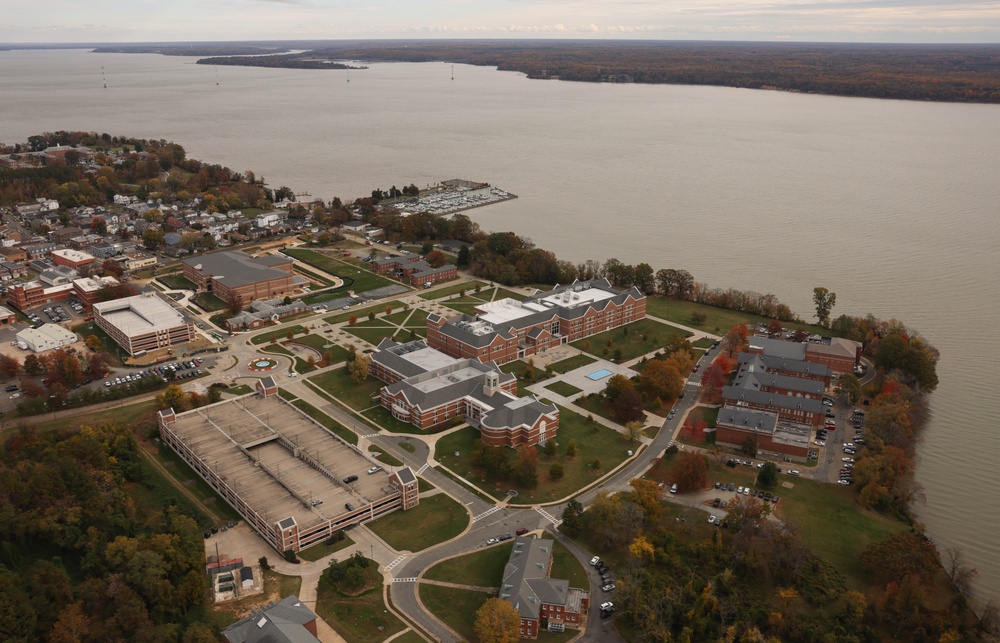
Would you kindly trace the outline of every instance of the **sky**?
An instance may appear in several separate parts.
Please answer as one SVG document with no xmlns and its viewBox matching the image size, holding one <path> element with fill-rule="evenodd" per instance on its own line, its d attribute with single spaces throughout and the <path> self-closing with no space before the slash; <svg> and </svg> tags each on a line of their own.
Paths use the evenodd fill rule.
<svg viewBox="0 0 1000 643">
<path fill-rule="evenodd" d="M 329 39 L 519 38 L 545 38 L 790 41 L 1000 43 L 1000 2 L 993 0 L 0 0 L 0 43 L 34 43 Z"/>
</svg>

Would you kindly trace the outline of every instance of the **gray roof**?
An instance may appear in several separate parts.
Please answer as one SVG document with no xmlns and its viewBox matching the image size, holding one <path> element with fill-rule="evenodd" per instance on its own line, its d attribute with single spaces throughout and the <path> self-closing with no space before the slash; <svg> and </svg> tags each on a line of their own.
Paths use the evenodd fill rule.
<svg viewBox="0 0 1000 643">
<path fill-rule="evenodd" d="M 754 364 L 764 368 L 769 371 L 783 371 L 793 373 L 797 373 L 816 378 L 829 378 L 832 374 L 831 369 L 824 364 L 820 364 L 793 359 L 788 359 L 777 357 L 770 357 L 766 355 L 758 355 L 747 353 L 739 353 L 738 362 L 741 366 L 745 364 Z"/>
<path fill-rule="evenodd" d="M 481 418 L 481 423 L 485 426 L 492 428 L 515 428 L 521 426 L 532 426 L 543 415 L 552 415 L 558 413 L 558 408 L 553 404 L 545 404 L 533 397 L 522 397 L 507 403 L 489 412 Z"/>
<path fill-rule="evenodd" d="M 760 411 L 739 409 L 730 407 L 725 407 L 719 410 L 716 426 L 720 425 L 751 429 L 755 429 L 760 432 L 772 434 L 777 426 L 778 418 L 777 414 Z"/>
<path fill-rule="evenodd" d="M 476 359 L 464 359 L 448 366 L 416 375 L 390 385 L 386 387 L 389 394 L 394 396 L 401 392 L 410 404 L 420 409 L 425 410 L 468 396 L 479 398 L 483 388 L 486 374 L 493 372 L 498 373 L 500 384 L 516 379 L 515 375 L 501 372 L 495 363 L 483 363 Z"/>
<path fill-rule="evenodd" d="M 531 536 L 523 536 L 515 539 L 512 551 L 505 569 L 498 593 L 500 598 L 512 604 L 522 618 L 539 619 L 541 603 L 565 605 L 569 581 L 547 578 L 554 541 L 547 539 L 536 539 Z"/>
<path fill-rule="evenodd" d="M 750 390 L 759 390 L 763 387 L 776 388 L 814 395 L 822 395 L 825 389 L 823 381 L 778 374 L 755 368 L 754 364 L 746 364 L 741 366 L 734 381 L 734 386 Z"/>
<path fill-rule="evenodd" d="M 223 251 L 182 260 L 185 264 L 190 265 L 201 273 L 219 279 L 227 286 L 239 286 L 255 283 L 266 280 L 287 277 L 291 275 L 287 272 L 270 266 L 291 262 L 290 258 L 273 256 L 255 258 L 240 251 Z"/>
<path fill-rule="evenodd" d="M 371 355 L 372 363 L 378 364 L 398 374 L 403 378 L 407 378 L 419 375 L 435 369 L 426 367 L 439 362 L 453 363 L 459 361 L 428 347 L 425 340 L 417 340 L 403 344 L 398 343 L 388 338 L 383 338 L 377 347 L 376 352 Z M 441 359 L 422 359 L 423 355 L 432 356 L 432 353 L 438 355 Z"/>
<path fill-rule="evenodd" d="M 799 360 L 804 360 L 806 353 L 806 345 L 799 342 L 793 342 L 770 338 L 753 336 L 748 339 L 750 347 L 758 347 L 762 350 L 763 354 L 769 357 Z"/>
<path fill-rule="evenodd" d="M 250 615 L 227 628 L 223 633 L 229 643 L 317 643 L 318 639 L 311 634 L 304 626 L 317 618 L 315 614 L 293 594 L 277 603 L 273 602 L 259 609 L 253 610 Z"/>
<path fill-rule="evenodd" d="M 821 401 L 784 394 L 745 389 L 734 386 L 724 386 L 722 394 L 723 399 L 729 402 L 739 403 L 740 400 L 748 403 L 789 410 L 799 410 L 811 413 L 825 413 L 825 408 Z"/>
<path fill-rule="evenodd" d="M 413 483 L 416 479 L 412 471 L 409 467 L 403 467 L 396 472 L 402 483 L 407 484 Z"/>
<path fill-rule="evenodd" d="M 257 320 L 268 320 L 275 316 L 282 317 L 305 312 L 309 308 L 300 300 L 294 301 L 290 304 L 284 304 L 284 298 L 275 298 L 268 300 L 259 300 L 252 302 L 250 306 L 235 316 L 226 320 L 227 325 L 243 327 Z"/>
</svg>

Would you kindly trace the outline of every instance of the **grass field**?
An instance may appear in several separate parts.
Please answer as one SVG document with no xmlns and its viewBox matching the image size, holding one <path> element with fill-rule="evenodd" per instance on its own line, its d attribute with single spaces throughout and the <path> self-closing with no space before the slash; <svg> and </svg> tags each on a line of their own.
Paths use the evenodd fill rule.
<svg viewBox="0 0 1000 643">
<path fill-rule="evenodd" d="M 660 349 L 675 336 L 689 337 L 689 333 L 660 323 L 647 318 L 574 342 L 573 346 L 581 350 L 610 359 L 620 350 L 622 360 L 629 360 Z"/>
<path fill-rule="evenodd" d="M 365 525 L 374 532 L 393 548 L 399 550 L 419 551 L 448 540 L 460 534 L 469 523 L 469 515 L 463 506 L 445 494 L 440 494 L 421 500 L 418 506 L 404 512 L 395 512 Z"/>
<path fill-rule="evenodd" d="M 578 394 L 582 392 L 582 389 L 562 381 L 557 381 L 543 387 L 565 397 L 572 399 Z"/>
<path fill-rule="evenodd" d="M 550 502 L 569 496 L 619 464 L 627 457 L 627 450 L 636 448 L 620 434 L 596 422 L 588 422 L 586 418 L 564 407 L 560 407 L 560 423 L 556 438 L 559 454 L 551 461 L 538 457 L 538 488 L 528 489 L 506 480 L 487 480 L 485 473 L 472 465 L 473 449 L 479 441 L 479 433 L 475 428 L 467 427 L 441 438 L 436 444 L 435 457 L 444 466 L 482 488 L 487 494 L 502 497 L 509 488 L 520 492 L 515 502 L 522 504 Z M 550 462 L 561 462 L 564 466 L 564 476 L 557 481 L 550 480 L 548 472 Z M 572 460 L 564 457 L 566 445 L 571 439 L 576 441 L 577 455 Z M 601 467 L 594 469 L 590 465 L 597 459 Z"/>
<path fill-rule="evenodd" d="M 525 379 L 525 375 L 529 366 L 528 362 L 521 360 L 515 360 L 499 366 L 502 372 L 513 374 L 517 377 L 519 384 L 519 395 L 523 395 L 522 391 L 523 385 L 528 385 L 542 381 L 550 377 L 547 371 L 537 366 L 534 367 L 534 377 L 529 381 Z"/>
<path fill-rule="evenodd" d="M 381 388 L 384 384 L 373 377 L 369 377 L 360 384 L 353 383 L 345 368 L 338 368 L 310 377 L 309 381 L 357 411 L 361 411 L 378 403 L 372 401 L 372 397 L 377 397 Z"/>
<path fill-rule="evenodd" d="M 565 546 L 554 540 L 552 567 L 549 577 L 569 580 L 569 586 L 590 592 L 590 585 L 587 573 L 582 565 Z M 550 534 L 546 534 L 546 538 L 555 539 Z"/>
<path fill-rule="evenodd" d="M 513 547 L 513 540 L 506 543 L 486 548 L 476 552 L 462 556 L 445 560 L 431 567 L 423 576 L 428 579 L 486 587 L 499 586 L 503 576 L 503 571 Z"/>
<path fill-rule="evenodd" d="M 303 265 L 299 265 L 294 268 L 308 279 L 321 285 L 321 287 L 326 287 L 333 286 L 334 282 L 324 277 L 313 271 L 306 269 Z"/>
<path fill-rule="evenodd" d="M 443 621 L 456 632 L 466 641 L 475 641 L 479 640 L 475 633 L 473 625 L 476 612 L 491 595 L 485 593 L 426 584 L 421 584 L 419 588 L 420 600 L 427 609 L 438 618 Z"/>
<path fill-rule="evenodd" d="M 194 302 L 204 310 L 212 312 L 226 310 L 227 308 L 227 304 L 213 293 L 203 292 L 197 294 L 193 299 Z"/>
<path fill-rule="evenodd" d="M 344 330 L 358 338 L 375 346 L 379 344 L 381 340 L 388 337 L 391 338 L 397 333 L 399 329 L 393 326 L 371 327 L 363 327 L 359 325 L 352 327 L 345 327 Z"/>
<path fill-rule="evenodd" d="M 485 282 L 473 281 L 453 284 L 449 286 L 437 289 L 427 293 L 421 294 L 420 297 L 425 300 L 434 300 L 458 294 L 463 290 L 468 293 L 474 291 L 476 284 L 486 288 Z"/>
<path fill-rule="evenodd" d="M 295 399 L 291 403 L 336 435 L 342 439 L 356 446 L 358 443 L 358 437 L 356 433 L 348 429 L 337 422 L 335 420 L 304 400 Z"/>
<path fill-rule="evenodd" d="M 154 399 L 115 407 L 67 418 L 51 419 L 51 414 L 47 414 L 20 419 L 19 422 L 30 424 L 37 430 L 43 432 L 59 429 L 73 428 L 83 426 L 93 426 L 104 421 L 117 422 L 124 424 L 131 424 L 140 418 L 157 410 L 157 405 Z M 17 430 L 17 423 L 12 423 L 1 432 L 0 435 L 10 434 Z"/>
<path fill-rule="evenodd" d="M 314 562 L 336 552 L 350 547 L 355 544 L 353 540 L 346 535 L 343 540 L 337 542 L 332 545 L 328 545 L 327 542 L 320 543 L 304 550 L 300 550 L 296 555 L 301 559 Z"/>
<path fill-rule="evenodd" d="M 375 459 L 383 463 L 393 467 L 402 467 L 403 462 L 391 455 L 387 453 L 380 447 L 376 445 L 369 445 L 368 450 L 372 453 L 376 454 Z"/>
<path fill-rule="evenodd" d="M 254 337 L 250 340 L 252 344 L 257 345 L 269 343 L 273 340 L 281 340 L 287 337 L 288 333 L 291 332 L 296 336 L 305 332 L 305 328 L 300 325 L 292 325 L 292 326 L 280 328 Z"/>
<path fill-rule="evenodd" d="M 362 416 L 389 432 L 394 433 L 400 433 L 418 435 L 430 434 L 439 431 L 429 430 L 423 430 L 411 424 L 403 422 L 393 417 L 390 411 L 380 405 L 367 409 L 362 412 Z M 448 427 L 442 427 L 441 430 Z"/>
<path fill-rule="evenodd" d="M 397 283 L 367 270 L 326 255 L 313 250 L 295 248 L 285 250 L 286 254 L 326 272 L 351 282 L 346 289 L 352 290 L 356 293 L 361 293 Z"/>
<path fill-rule="evenodd" d="M 326 583 L 320 582 L 317 595 L 316 612 L 349 643 L 378 643 L 406 627 L 393 613 L 389 612 L 383 600 L 382 587 L 377 576 L 377 568 L 373 566 L 366 569 L 367 573 L 375 572 L 371 579 L 373 586 L 362 594 L 355 596 L 345 594 L 332 588 Z"/>
<path fill-rule="evenodd" d="M 159 276 L 158 280 L 172 290 L 197 290 L 197 286 L 181 274 L 177 273 L 178 274 L 163 275 Z"/>
<path fill-rule="evenodd" d="M 766 323 L 772 320 L 761 316 L 685 301 L 670 299 L 661 296 L 647 297 L 647 314 L 656 317 L 719 335 L 724 335 L 731 327 L 743 323 L 751 324 Z M 787 328 L 800 328 L 810 333 L 829 334 L 829 330 L 815 325 L 789 322 L 782 322 Z M 706 321 L 699 326 L 693 323 L 692 316 L 695 312 L 706 315 Z"/>
<path fill-rule="evenodd" d="M 410 630 L 393 639 L 393 643 L 426 643 L 426 640 L 414 631 Z"/>
<path fill-rule="evenodd" d="M 589 364 L 593 363 L 597 360 L 589 355 L 581 354 L 550 364 L 546 370 L 556 373 L 562 374 Z"/>
<path fill-rule="evenodd" d="M 231 386 L 224 391 L 235 396 L 241 396 L 254 391 L 250 386 L 243 384 L 239 384 L 241 385 Z"/>
<path fill-rule="evenodd" d="M 391 306 L 394 310 L 402 308 L 406 303 L 397 300 L 384 304 L 360 308 L 356 308 L 323 318 L 327 323 L 334 324 L 348 321 L 354 315 L 359 322 L 367 321 L 368 312 L 374 312 L 378 315 L 384 315 L 386 306 Z"/>
</svg>

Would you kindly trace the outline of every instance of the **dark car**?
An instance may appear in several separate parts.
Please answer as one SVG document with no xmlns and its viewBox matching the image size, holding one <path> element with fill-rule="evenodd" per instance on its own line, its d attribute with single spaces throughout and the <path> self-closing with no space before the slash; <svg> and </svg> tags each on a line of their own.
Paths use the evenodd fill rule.
<svg viewBox="0 0 1000 643">
<path fill-rule="evenodd" d="M 349 475 L 343 479 L 344 484 L 349 484 L 359 479 L 357 475 Z"/>
<path fill-rule="evenodd" d="M 519 536 L 526 534 L 529 530 L 526 528 L 521 528 L 515 531 L 516 535 Z"/>
<path fill-rule="evenodd" d="M 721 498 L 718 498 L 718 497 L 714 499 L 713 503 L 713 507 L 717 507 L 716 508 L 720 507 L 721 503 Z"/>
</svg>

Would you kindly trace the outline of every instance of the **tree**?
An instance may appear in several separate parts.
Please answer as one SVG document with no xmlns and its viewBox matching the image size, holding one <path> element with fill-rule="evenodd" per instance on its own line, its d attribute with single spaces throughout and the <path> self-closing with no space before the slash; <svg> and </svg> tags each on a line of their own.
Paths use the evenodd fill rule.
<svg viewBox="0 0 1000 643">
<path fill-rule="evenodd" d="M 641 397 L 637 391 L 630 387 L 622 391 L 617 397 L 612 405 L 612 413 L 617 421 L 624 424 L 629 422 L 642 420 L 644 416 L 642 401 Z"/>
<path fill-rule="evenodd" d="M 707 472 L 709 463 L 707 457 L 699 453 L 683 452 L 678 455 L 673 464 L 671 478 L 678 486 L 678 491 L 685 492 L 704 488 L 708 481 Z"/>
<path fill-rule="evenodd" d="M 374 311 L 370 311 L 368 314 L 368 320 L 370 321 L 374 321 L 376 317 L 376 313 Z"/>
<path fill-rule="evenodd" d="M 575 439 L 571 439 L 567 442 L 566 449 L 566 457 L 569 459 L 575 458 L 577 451 L 577 444 Z"/>
<path fill-rule="evenodd" d="M 723 350 L 728 352 L 730 357 L 736 352 L 742 349 L 746 344 L 749 333 L 748 328 L 746 324 L 739 324 L 732 327 L 727 333 L 722 342 Z"/>
<path fill-rule="evenodd" d="M 640 421 L 633 421 L 627 423 L 625 426 L 625 430 L 624 435 L 627 440 L 631 442 L 640 442 L 643 436 L 644 423 Z"/>
<path fill-rule="evenodd" d="M 391 305 L 387 305 L 385 309 L 385 316 L 389 317 L 392 313 L 393 309 Z"/>
<path fill-rule="evenodd" d="M 469 265 L 470 256 L 470 252 L 468 246 L 462 245 L 458 252 L 457 259 L 457 266 L 462 267 Z"/>
<path fill-rule="evenodd" d="M 12 378 L 16 377 L 20 368 L 20 363 L 16 357 L 4 354 L 0 354 L 0 373 L 7 378 Z"/>
<path fill-rule="evenodd" d="M 148 228 L 143 232 L 142 239 L 143 245 L 147 250 L 154 251 L 158 249 L 164 242 L 164 233 L 158 229 Z"/>
<path fill-rule="evenodd" d="M 647 263 L 639 263 L 634 267 L 633 281 L 633 285 L 641 292 L 645 294 L 651 294 L 655 292 L 656 288 L 656 283 L 652 267 Z"/>
<path fill-rule="evenodd" d="M 35 353 L 27 355 L 24 361 L 24 371 L 27 375 L 32 376 L 40 375 L 45 372 L 44 366 L 43 366 L 41 361 Z"/>
<path fill-rule="evenodd" d="M 609 401 L 614 402 L 624 390 L 633 389 L 634 385 L 627 377 L 621 374 L 613 374 L 608 380 L 604 393 L 605 396 Z"/>
<path fill-rule="evenodd" d="M 172 408 L 176 413 L 187 409 L 187 401 L 184 392 L 180 386 L 175 384 L 170 384 L 157 398 L 158 405 L 162 409 Z"/>
<path fill-rule="evenodd" d="M 816 309 L 816 316 L 821 326 L 829 327 L 830 321 L 830 314 L 836 303 L 836 293 L 830 292 L 826 287 L 816 287 L 814 290 L 813 299 Z"/>
<path fill-rule="evenodd" d="M 432 268 L 439 268 L 443 266 L 447 263 L 447 257 L 439 250 L 434 250 L 426 255 L 425 260 Z"/>
<path fill-rule="evenodd" d="M 839 385 L 842 392 L 848 395 L 849 400 L 851 404 L 857 404 L 862 396 L 862 389 L 858 379 L 854 374 L 847 373 L 842 375 L 839 380 Z"/>
<path fill-rule="evenodd" d="M 663 360 L 654 359 L 647 362 L 640 375 L 640 385 L 650 399 L 671 399 L 676 398 L 683 392 L 684 380 L 681 374 L 673 363 Z"/>
<path fill-rule="evenodd" d="M 111 276 L 120 279 L 125 271 L 123 265 L 119 262 L 109 258 L 102 262 L 101 267 L 101 273 L 106 276 Z"/>
<path fill-rule="evenodd" d="M 717 399 L 721 394 L 724 383 L 725 385 L 726 374 L 719 363 L 714 363 L 705 369 L 702 375 L 701 388 L 703 395 L 710 399 Z"/>
<path fill-rule="evenodd" d="M 348 320 L 348 324 L 352 327 L 356 325 L 358 321 L 358 319 L 356 315 L 351 315 Z"/>
<path fill-rule="evenodd" d="M 370 359 L 367 355 L 359 355 L 347 364 L 348 371 L 353 382 L 357 384 L 363 383 L 368 376 L 368 374 Z"/>
<path fill-rule="evenodd" d="M 562 522 L 559 528 L 562 532 L 571 537 L 577 536 L 580 532 L 582 528 L 582 522 L 581 515 L 583 511 L 582 505 L 577 500 L 572 500 L 567 503 L 562 515 Z"/>
<path fill-rule="evenodd" d="M 538 482 L 537 469 L 537 462 L 538 458 L 537 451 L 534 446 L 523 444 L 517 450 L 517 454 L 518 458 L 514 468 L 514 476 L 518 483 L 527 488 L 532 488 L 536 487 Z"/>
<path fill-rule="evenodd" d="M 556 481 L 560 480 L 564 474 L 564 467 L 560 462 L 555 462 L 550 465 L 549 472 L 549 476 L 551 480 Z"/>
<path fill-rule="evenodd" d="M 756 457 L 758 448 L 757 447 L 757 442 L 754 435 L 748 435 L 742 444 L 741 449 L 743 453 L 751 457 Z"/>
<path fill-rule="evenodd" d="M 778 481 L 778 474 L 777 467 L 773 462 L 767 461 L 761 468 L 758 474 L 757 483 L 760 486 L 766 489 L 770 489 L 777 485 Z"/>
<path fill-rule="evenodd" d="M 520 616 L 510 603 L 498 597 L 491 597 L 475 612 L 474 629 L 480 643 L 517 643 L 520 639 Z"/>
</svg>

